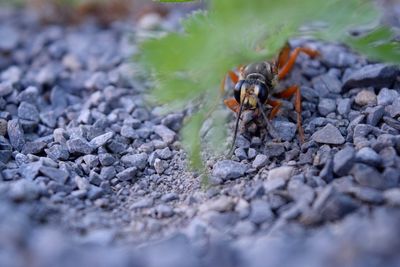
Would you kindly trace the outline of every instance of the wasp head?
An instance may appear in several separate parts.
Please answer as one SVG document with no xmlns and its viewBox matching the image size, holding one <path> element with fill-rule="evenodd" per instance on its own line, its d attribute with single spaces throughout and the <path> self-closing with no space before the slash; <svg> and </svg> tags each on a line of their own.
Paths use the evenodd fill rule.
<svg viewBox="0 0 400 267">
<path fill-rule="evenodd" d="M 253 109 L 257 108 L 257 103 L 265 103 L 268 97 L 268 90 L 264 83 L 260 81 L 256 80 L 249 79 L 247 80 L 240 80 L 236 85 L 234 91 L 234 96 L 237 102 L 243 104 L 246 109 Z"/>
</svg>

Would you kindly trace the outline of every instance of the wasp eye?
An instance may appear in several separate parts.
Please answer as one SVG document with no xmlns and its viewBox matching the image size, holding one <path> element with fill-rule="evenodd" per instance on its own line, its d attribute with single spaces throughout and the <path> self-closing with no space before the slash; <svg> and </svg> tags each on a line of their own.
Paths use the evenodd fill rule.
<svg viewBox="0 0 400 267">
<path fill-rule="evenodd" d="M 261 103 L 265 103 L 267 101 L 268 95 L 268 91 L 265 85 L 264 84 L 260 84 L 259 87 L 258 97 Z"/>
<path fill-rule="evenodd" d="M 241 88 L 244 82 L 244 80 L 242 80 L 237 83 L 236 84 L 234 90 L 234 95 L 235 99 L 239 104 L 240 102 L 240 98 Z"/>
</svg>

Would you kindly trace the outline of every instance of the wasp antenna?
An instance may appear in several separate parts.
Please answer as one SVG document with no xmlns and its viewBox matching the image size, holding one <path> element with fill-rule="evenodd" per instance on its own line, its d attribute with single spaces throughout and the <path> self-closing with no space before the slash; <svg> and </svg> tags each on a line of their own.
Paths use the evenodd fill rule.
<svg viewBox="0 0 400 267">
<path fill-rule="evenodd" d="M 234 149 L 237 136 L 237 133 L 240 119 L 243 108 L 243 104 L 245 101 L 245 99 L 243 99 L 243 100 L 240 104 L 240 106 L 237 119 L 236 120 L 234 135 L 231 147 L 229 151 L 227 156 L 230 157 L 232 156 Z"/>
</svg>

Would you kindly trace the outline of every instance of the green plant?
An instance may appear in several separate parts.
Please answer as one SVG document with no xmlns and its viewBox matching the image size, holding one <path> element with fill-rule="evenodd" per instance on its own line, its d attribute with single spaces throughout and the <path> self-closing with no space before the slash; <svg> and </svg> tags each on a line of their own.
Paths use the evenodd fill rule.
<svg viewBox="0 0 400 267">
<path fill-rule="evenodd" d="M 151 39 L 143 43 L 139 59 L 154 76 L 155 86 L 151 95 L 160 103 L 176 108 L 182 108 L 189 102 L 197 101 L 199 111 L 188 120 L 183 130 L 183 142 L 190 153 L 193 165 L 198 168 L 202 166 L 200 158 L 201 145 L 199 131 L 205 119 L 209 117 L 221 102 L 218 87 L 226 71 L 238 65 L 258 60 L 264 60 L 273 57 L 288 39 L 300 35 L 299 27 L 310 22 L 323 22 L 325 27 L 307 33 L 323 40 L 343 42 L 364 53 L 372 59 L 400 62 L 400 43 L 393 42 L 393 33 L 387 28 L 376 28 L 367 34 L 356 38 L 349 35 L 349 30 L 354 28 L 377 25 L 378 15 L 377 9 L 370 1 L 356 0 L 305 0 L 301 1 L 285 0 L 254 0 L 250 1 L 236 0 L 217 0 L 209 2 L 209 10 L 205 12 L 197 12 L 183 22 L 183 33 L 171 33 L 159 39 Z M 224 133 L 226 126 L 222 123 L 215 123 L 215 133 Z M 214 142 L 221 144 L 221 140 L 214 138 Z"/>
</svg>

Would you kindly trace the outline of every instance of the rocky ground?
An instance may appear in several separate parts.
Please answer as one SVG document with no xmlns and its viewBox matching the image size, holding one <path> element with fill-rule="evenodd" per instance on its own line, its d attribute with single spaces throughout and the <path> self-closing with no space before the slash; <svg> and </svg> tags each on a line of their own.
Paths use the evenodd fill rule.
<svg viewBox="0 0 400 267">
<path fill-rule="evenodd" d="M 90 22 L 77 27 L 43 26 L 29 13 L 1 10 L 0 18 L 0 266 L 283 266 L 399 266 L 400 207 L 400 67 L 370 62 L 340 45 L 320 43 L 308 40 L 291 40 L 292 46 L 305 45 L 317 49 L 322 55 L 314 60 L 301 55 L 294 71 L 284 84 L 300 84 L 303 96 L 303 123 L 307 142 L 300 145 L 297 139 L 293 104 L 286 100 L 282 113 L 272 122 L 281 140 L 266 135 L 256 136 L 249 133 L 239 136 L 233 159 L 208 159 L 211 186 L 207 191 L 200 189 L 201 177 L 189 171 L 178 135 L 185 113 L 160 115 L 159 109 L 145 105 L 146 86 L 133 78 L 137 69 L 130 56 L 137 52 L 136 41 L 149 33 L 147 29 L 155 20 L 149 19 L 138 25 L 120 22 L 103 29 Z M 177 17 L 173 15 L 161 24 L 166 30 L 177 26 Z M 233 116 L 227 115 L 231 122 L 227 127 L 233 127 Z"/>
</svg>

